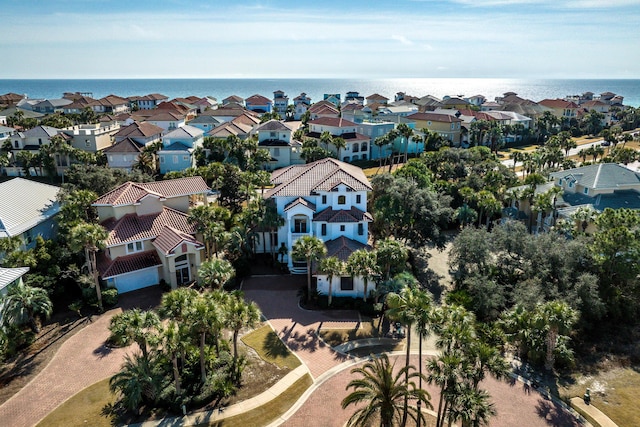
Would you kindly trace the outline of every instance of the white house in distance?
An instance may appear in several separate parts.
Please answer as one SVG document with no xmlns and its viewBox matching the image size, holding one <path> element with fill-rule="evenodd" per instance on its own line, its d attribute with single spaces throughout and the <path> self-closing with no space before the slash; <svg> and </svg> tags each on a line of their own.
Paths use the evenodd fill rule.
<svg viewBox="0 0 640 427">
<path fill-rule="evenodd" d="M 98 268 L 101 278 L 106 281 L 108 286 L 117 288 L 120 293 L 132 291 L 157 284 L 162 278 L 174 288 L 194 280 L 204 254 L 204 246 L 197 238 L 192 224 L 188 220 L 188 211 L 191 204 L 205 200 L 205 193 L 210 189 L 200 176 L 155 182 L 143 183 L 127 182 L 102 196 L 92 204 L 97 210 L 100 222 L 108 231 L 105 251 L 100 253 L 98 259 Z"/>
<path fill-rule="evenodd" d="M 305 235 L 316 236 L 324 242 L 329 256 L 336 256 L 345 262 L 353 251 L 360 249 L 371 249 L 368 245 L 368 225 L 373 219 L 367 211 L 367 194 L 372 188 L 362 169 L 331 158 L 327 158 L 309 164 L 292 166 L 274 171 L 270 179 L 274 187 L 265 193 L 265 197 L 273 199 L 276 205 L 277 211 L 284 219 L 284 225 L 279 228 L 274 244 L 286 247 L 287 251 L 286 261 L 291 273 L 306 274 L 306 263 L 294 260 L 290 256 L 292 248 L 297 239 Z M 334 278 L 333 295 L 338 296 L 363 297 L 365 283 L 359 278 L 352 279 L 346 276 L 338 283 L 338 279 Z M 324 275 L 317 275 L 317 289 L 322 293 L 328 293 L 328 282 Z M 372 290 L 376 287 L 372 283 L 367 289 Z"/>
</svg>

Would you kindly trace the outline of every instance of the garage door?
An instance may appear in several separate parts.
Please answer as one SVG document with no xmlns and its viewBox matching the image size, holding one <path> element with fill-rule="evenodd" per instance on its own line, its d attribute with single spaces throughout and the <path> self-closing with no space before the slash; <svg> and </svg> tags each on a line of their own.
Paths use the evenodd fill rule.
<svg viewBox="0 0 640 427">
<path fill-rule="evenodd" d="M 148 287 L 159 283 L 159 272 L 158 268 L 152 268 L 129 273 L 115 277 L 115 286 L 120 294 Z"/>
</svg>

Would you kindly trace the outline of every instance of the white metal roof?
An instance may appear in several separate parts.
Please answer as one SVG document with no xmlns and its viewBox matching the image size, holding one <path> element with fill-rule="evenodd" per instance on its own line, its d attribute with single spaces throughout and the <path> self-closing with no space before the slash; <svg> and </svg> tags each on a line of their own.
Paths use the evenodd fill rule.
<svg viewBox="0 0 640 427">
<path fill-rule="evenodd" d="M 4 268 L 0 267 L 0 291 L 28 272 L 30 267 L 10 268 Z"/>
<path fill-rule="evenodd" d="M 60 188 L 58 187 L 21 178 L 15 178 L 0 184 L 0 238 L 16 236 L 57 214 L 59 210 L 59 204 L 56 200 Z"/>
</svg>

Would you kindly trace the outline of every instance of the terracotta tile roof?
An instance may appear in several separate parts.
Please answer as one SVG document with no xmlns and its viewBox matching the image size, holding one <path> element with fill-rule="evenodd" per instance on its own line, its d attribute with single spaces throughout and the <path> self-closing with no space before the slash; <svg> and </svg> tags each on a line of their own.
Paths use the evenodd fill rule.
<svg viewBox="0 0 640 427">
<path fill-rule="evenodd" d="M 235 124 L 239 124 L 252 127 L 260 123 L 260 118 L 256 115 L 245 111 L 241 114 L 236 117 L 232 120 L 230 121 Z"/>
<path fill-rule="evenodd" d="M 223 103 L 235 102 L 236 103 L 243 103 L 244 101 L 245 100 L 241 97 L 236 95 L 232 95 L 228 97 L 224 99 L 223 98 Z"/>
<path fill-rule="evenodd" d="M 116 258 L 114 261 L 109 260 L 106 256 L 99 257 L 97 265 L 99 272 L 103 279 L 106 279 L 115 276 L 147 268 L 161 266 L 162 263 L 156 251 L 152 250 Z"/>
<path fill-rule="evenodd" d="M 327 257 L 334 256 L 341 260 L 341 261 L 346 262 L 351 254 L 357 250 L 363 249 L 367 250 L 371 250 L 370 246 L 361 243 L 343 236 L 342 236 L 324 243 L 327 249 Z"/>
<path fill-rule="evenodd" d="M 407 115 L 407 119 L 412 120 L 443 122 L 449 123 L 456 122 L 462 122 L 462 120 L 458 118 L 454 115 L 431 113 L 415 113 L 408 116 Z"/>
<path fill-rule="evenodd" d="M 185 119 L 185 115 L 176 113 L 171 111 L 161 111 L 147 110 L 155 113 L 145 119 L 148 121 L 181 121 Z M 137 114 L 141 114 L 138 111 Z"/>
<path fill-rule="evenodd" d="M 314 203 L 312 203 L 301 197 L 300 197 L 285 206 L 284 211 L 286 211 L 296 206 L 300 205 L 304 206 L 308 208 L 314 212 L 316 211 L 316 207 Z"/>
<path fill-rule="evenodd" d="M 372 221 L 372 216 L 368 213 L 352 206 L 350 210 L 335 210 L 331 207 L 328 208 L 315 214 L 313 220 L 316 221 L 331 223 L 349 223 L 365 221 L 369 222 Z"/>
<path fill-rule="evenodd" d="M 312 104 L 308 110 L 312 114 L 321 112 L 322 111 L 330 111 L 336 114 L 339 114 L 339 112 L 336 108 L 334 104 L 328 101 L 325 100 Z"/>
<path fill-rule="evenodd" d="M 309 121 L 309 124 L 313 124 L 320 125 L 338 127 L 353 127 L 357 126 L 355 123 L 340 117 L 323 117 L 315 120 Z"/>
<path fill-rule="evenodd" d="M 576 109 L 579 108 L 578 105 L 573 102 L 560 99 L 545 99 L 541 101 L 538 104 L 551 108 Z"/>
<path fill-rule="evenodd" d="M 188 215 L 182 212 L 167 207 L 163 207 L 162 212 L 139 216 L 135 214 L 128 214 L 117 220 L 112 217 L 101 224 L 108 230 L 108 236 L 105 241 L 106 247 L 118 246 L 129 242 L 154 239 L 161 234 L 162 230 L 166 225 L 187 234 L 195 234 L 195 229 L 188 221 Z"/>
<path fill-rule="evenodd" d="M 361 168 L 331 158 L 328 158 L 304 165 L 295 165 L 272 172 L 271 181 L 276 186 L 265 193 L 265 197 L 292 196 L 308 196 L 318 191 L 330 191 L 338 185 L 343 183 L 355 191 L 368 191 L 373 189 Z"/>
<path fill-rule="evenodd" d="M 138 183 L 128 182 L 107 193 L 94 202 L 92 206 L 113 206 L 134 204 L 147 195 L 153 194 L 163 198 L 168 198 L 199 194 L 210 190 L 201 176 L 195 176 L 163 181 L 143 183 Z"/>
<path fill-rule="evenodd" d="M 266 105 L 274 103 L 270 100 L 270 99 L 258 94 L 256 94 L 251 96 L 245 100 L 245 104 L 248 105 L 252 104 L 255 105 Z"/>
<path fill-rule="evenodd" d="M 143 146 L 130 138 L 126 138 L 103 150 L 103 152 L 108 153 L 141 153 Z"/>
<path fill-rule="evenodd" d="M 387 101 L 390 99 L 386 97 L 377 93 L 375 93 L 371 95 L 366 97 L 367 100 L 372 100 Z"/>
<path fill-rule="evenodd" d="M 587 107 L 585 108 L 592 107 L 597 107 L 608 106 L 608 104 L 599 100 L 593 100 L 585 102 L 579 105 L 582 107 Z"/>
<path fill-rule="evenodd" d="M 198 241 L 191 235 L 180 231 L 166 224 L 162 229 L 157 237 L 153 242 L 153 246 L 166 255 L 173 253 L 176 247 L 183 243 L 191 244 L 199 248 L 203 248 L 203 244 Z"/>
<path fill-rule="evenodd" d="M 202 115 L 207 115 L 215 117 L 237 117 L 243 115 L 245 111 L 243 107 L 235 108 L 230 108 L 229 105 L 225 105 L 223 108 L 213 109 L 205 111 Z"/>
<path fill-rule="evenodd" d="M 121 128 L 115 135 L 114 133 L 114 138 L 137 137 L 148 137 L 156 135 L 161 135 L 164 131 L 164 129 L 151 123 L 145 122 L 134 122 L 128 126 Z"/>
</svg>

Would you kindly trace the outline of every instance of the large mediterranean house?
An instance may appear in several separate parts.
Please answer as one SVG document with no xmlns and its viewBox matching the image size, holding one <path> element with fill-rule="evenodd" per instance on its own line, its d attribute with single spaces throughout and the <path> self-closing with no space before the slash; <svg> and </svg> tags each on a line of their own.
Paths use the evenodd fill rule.
<svg viewBox="0 0 640 427">
<path fill-rule="evenodd" d="M 97 210 L 100 222 L 107 230 L 106 249 L 99 255 L 98 268 L 101 277 L 109 287 L 115 287 L 121 293 L 139 289 L 157 284 L 163 279 L 173 288 L 195 280 L 197 271 L 204 255 L 204 245 L 198 240 L 193 226 L 188 221 L 188 209 L 194 204 L 204 200 L 206 191 L 211 190 L 200 176 L 147 183 L 138 183 L 128 182 L 105 194 L 93 203 Z"/>
<path fill-rule="evenodd" d="M 367 211 L 367 194 L 373 188 L 361 168 L 330 158 L 326 158 L 315 162 L 303 165 L 294 165 L 274 171 L 270 178 L 275 187 L 265 193 L 265 197 L 274 200 L 278 214 L 284 218 L 284 225 L 278 229 L 277 237 L 272 243 L 286 248 L 286 255 L 284 259 L 292 273 L 306 273 L 306 265 L 304 261 L 294 260 L 291 254 L 294 243 L 303 236 L 315 236 L 322 240 L 327 248 L 327 256 L 336 256 L 345 262 L 351 253 L 359 249 L 371 249 L 368 245 L 368 225 L 373 219 Z M 334 278 L 333 294 L 337 296 L 363 296 L 364 284 L 360 278 L 351 279 L 345 276 L 339 282 Z M 323 274 L 314 274 L 317 278 L 317 290 L 322 293 L 328 293 L 328 282 Z M 373 290 L 374 286 L 370 285 L 368 290 Z"/>
</svg>

